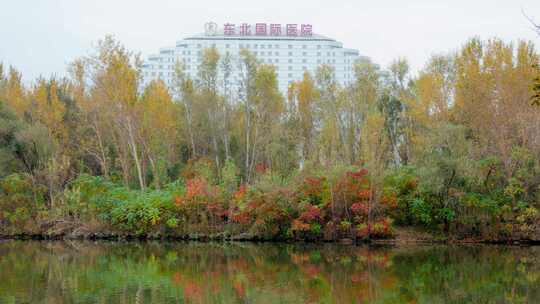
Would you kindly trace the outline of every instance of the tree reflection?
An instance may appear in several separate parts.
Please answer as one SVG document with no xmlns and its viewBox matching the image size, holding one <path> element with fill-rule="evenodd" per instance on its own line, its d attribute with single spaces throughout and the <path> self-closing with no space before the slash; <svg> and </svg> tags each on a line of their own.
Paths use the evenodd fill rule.
<svg viewBox="0 0 540 304">
<path fill-rule="evenodd" d="M 323 244 L 304 244 L 288 245 L 241 243 L 179 243 L 47 242 L 31 242 L 7 241 L 0 244 L 0 302 L 81 303 L 354 303 L 535 303 L 540 302 L 540 247 L 523 248 L 513 247 L 479 246 L 468 247 L 436 246 L 393 248 L 387 247 L 377 248 Z"/>
</svg>

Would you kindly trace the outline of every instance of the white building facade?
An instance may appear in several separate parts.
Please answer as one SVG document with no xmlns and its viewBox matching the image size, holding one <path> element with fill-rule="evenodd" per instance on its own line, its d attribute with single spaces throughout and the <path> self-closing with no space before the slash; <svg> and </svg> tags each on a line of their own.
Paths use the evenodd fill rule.
<svg viewBox="0 0 540 304">
<path fill-rule="evenodd" d="M 149 56 L 144 62 L 142 72 L 144 86 L 154 79 L 162 79 L 170 88 L 173 84 L 176 62 L 183 62 L 184 72 L 196 81 L 197 77 L 197 69 L 201 62 L 202 55 L 205 48 L 215 47 L 223 59 L 225 54 L 229 54 L 231 61 L 231 74 L 228 81 L 231 85 L 233 91 L 237 88 L 241 77 L 239 67 L 240 63 L 240 52 L 243 48 L 248 50 L 263 64 L 269 64 L 275 67 L 280 91 L 286 96 L 288 87 L 291 82 L 301 80 L 305 71 L 309 71 L 313 76 L 319 66 L 325 64 L 333 67 L 336 81 L 344 87 L 354 80 L 354 65 L 359 57 L 359 51 L 352 49 L 343 48 L 342 43 L 330 38 L 313 33 L 311 24 L 274 24 L 258 23 L 253 25 L 244 23 L 239 25 L 227 23 L 220 27 L 214 23 L 207 23 L 203 34 L 188 37 L 177 42 L 175 47 L 161 48 L 158 54 Z"/>
</svg>

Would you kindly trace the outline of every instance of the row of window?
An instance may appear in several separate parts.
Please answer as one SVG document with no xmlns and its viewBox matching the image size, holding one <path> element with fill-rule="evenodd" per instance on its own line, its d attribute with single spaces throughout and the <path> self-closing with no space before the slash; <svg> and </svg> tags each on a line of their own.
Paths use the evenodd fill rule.
<svg viewBox="0 0 540 304">
<path fill-rule="evenodd" d="M 144 72 L 145 77 L 146 76 L 154 76 L 158 75 L 159 76 L 163 76 L 165 72 L 148 72 Z M 185 66 L 186 70 L 191 70 L 193 66 L 193 69 L 197 69 L 196 68 L 195 66 L 187 65 Z M 292 71 L 294 70 L 293 66 L 288 66 L 287 69 L 288 71 Z M 346 71 L 350 71 L 353 70 L 349 67 L 344 67 L 343 70 Z M 167 75 L 170 76 L 174 75 L 174 72 L 167 72 Z M 307 66 L 302 66 L 302 70 L 306 70 L 308 69 Z"/>
<path fill-rule="evenodd" d="M 275 55 L 273 56 L 278 56 L 281 54 L 280 53 L 276 51 L 275 52 L 269 51 L 267 52 L 263 51 L 259 52 L 257 51 L 252 52 L 257 56 L 257 55 L 266 56 L 266 55 L 270 56 Z M 329 56 L 335 57 L 337 53 L 333 52 L 328 52 L 327 51 L 326 56 L 331 57 Z M 191 55 L 191 51 L 187 50 L 188 51 L 184 50 L 183 52 L 182 50 L 182 55 Z M 306 52 L 302 52 L 301 56 L 307 56 L 311 55 L 310 53 Z M 294 52 L 288 52 L 288 56 L 294 56 Z M 322 56 L 323 52 L 317 52 L 316 55 L 318 56 Z M 201 56 L 202 55 L 202 51 L 197 51 L 197 55 Z M 228 52 L 227 50 L 227 54 L 229 54 Z"/>
<path fill-rule="evenodd" d="M 250 48 L 259 49 L 257 48 L 263 49 L 267 48 L 270 49 L 274 48 L 275 49 L 279 49 L 281 45 L 277 44 L 239 44 L 239 49 L 246 48 Z M 287 45 L 288 49 L 293 49 L 295 45 Z M 197 44 L 197 48 L 203 48 L 203 44 Z M 230 48 L 232 44 L 225 44 L 225 48 Z M 306 45 L 302 45 L 301 47 L 302 49 L 306 49 L 309 47 Z M 324 47 L 321 45 L 317 45 L 316 49 L 320 49 Z M 211 47 L 216 47 L 216 43 L 214 43 L 209 46 Z M 332 47 L 330 46 L 325 46 L 330 48 Z"/>
<path fill-rule="evenodd" d="M 174 57 L 151 57 L 150 56 L 149 61 L 164 62 L 173 62 L 175 61 Z"/>
<path fill-rule="evenodd" d="M 156 67 L 159 69 L 174 69 L 174 65 L 156 65 L 158 66 L 150 65 L 146 65 L 145 68 L 147 68 L 154 69 L 152 68 Z M 269 58 L 266 59 L 262 57 L 261 62 L 266 63 L 280 63 L 279 58 L 273 58 L 275 59 Z M 317 59 L 317 64 L 327 63 L 328 64 L 334 64 L 336 63 L 336 59 L 329 59 L 325 60 Z M 191 58 L 183 58 L 182 60 L 184 64 L 191 63 Z M 301 59 L 301 63 L 308 63 L 308 59 L 303 58 L 305 59 Z M 288 59 L 287 62 L 290 63 L 294 63 L 294 59 Z M 200 58 L 197 58 L 197 62 L 201 62 Z M 344 63 L 350 62 L 351 61 L 345 60 L 344 59 Z"/>
<path fill-rule="evenodd" d="M 153 71 L 151 75 L 154 77 L 158 76 L 159 77 L 163 77 L 165 74 L 162 72 L 157 73 Z M 234 82 L 238 82 L 240 78 L 241 79 L 242 79 L 242 75 L 240 73 L 238 76 L 234 76 L 233 79 Z M 288 80 L 295 78 L 294 74 L 292 73 L 288 73 L 286 77 L 290 79 Z M 353 77 L 349 74 L 347 74 L 343 76 L 346 79 L 350 79 Z M 171 79 L 167 79 L 166 81 L 167 83 L 172 84 L 172 80 Z M 173 76 L 173 73 L 169 73 L 166 75 L 170 77 Z M 301 77 L 301 74 L 297 74 L 296 77 L 297 78 Z M 279 73 L 276 73 L 276 77 L 280 78 L 279 77 Z M 149 81 L 153 79 L 149 78 L 146 80 Z"/>
</svg>

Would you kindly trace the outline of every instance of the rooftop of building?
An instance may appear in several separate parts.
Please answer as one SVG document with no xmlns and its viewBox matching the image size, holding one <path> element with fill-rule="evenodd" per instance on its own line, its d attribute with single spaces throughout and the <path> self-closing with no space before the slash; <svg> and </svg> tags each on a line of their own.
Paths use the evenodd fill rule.
<svg viewBox="0 0 540 304">
<path fill-rule="evenodd" d="M 321 41 L 336 42 L 336 40 L 319 34 L 314 33 L 310 35 L 304 35 L 306 36 L 298 35 L 294 36 L 280 35 L 245 35 L 233 34 L 235 35 L 227 34 L 227 35 L 223 33 L 223 29 L 219 32 L 214 34 L 209 34 L 203 33 L 187 37 L 177 43 L 181 43 L 185 40 L 268 40 L 273 41 L 277 40 L 294 41 Z"/>
</svg>

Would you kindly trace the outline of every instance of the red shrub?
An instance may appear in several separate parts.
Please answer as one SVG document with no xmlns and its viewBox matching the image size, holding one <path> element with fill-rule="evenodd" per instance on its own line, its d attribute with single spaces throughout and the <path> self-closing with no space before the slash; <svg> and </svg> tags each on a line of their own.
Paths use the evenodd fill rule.
<svg viewBox="0 0 540 304">
<path fill-rule="evenodd" d="M 186 186 L 187 189 L 186 194 L 186 198 L 187 200 L 191 200 L 198 197 L 205 196 L 207 195 L 206 191 L 207 183 L 205 179 L 201 177 L 197 177 L 187 181 Z"/>
<path fill-rule="evenodd" d="M 396 207 L 397 205 L 397 199 L 395 195 L 389 195 L 391 196 L 384 195 L 381 200 L 381 204 L 388 207 Z"/>
<path fill-rule="evenodd" d="M 301 188 L 300 190 L 304 196 L 320 196 L 323 189 L 324 183 L 326 179 L 324 177 L 318 178 L 320 177 L 305 177 L 303 185 L 302 183 Z"/>
<path fill-rule="evenodd" d="M 242 201 L 246 195 L 247 191 L 247 188 L 245 184 L 242 184 L 239 188 L 233 195 L 234 199 L 237 201 Z"/>
<path fill-rule="evenodd" d="M 267 165 L 263 163 L 260 163 L 255 166 L 255 171 L 260 174 L 264 174 L 268 170 L 268 166 Z"/>
<path fill-rule="evenodd" d="M 245 225 L 249 223 L 251 219 L 250 213 L 245 211 L 242 211 L 242 212 L 235 214 L 234 214 L 232 218 L 234 222 Z"/>
<path fill-rule="evenodd" d="M 359 202 L 355 203 L 351 206 L 351 211 L 356 214 L 359 215 L 367 215 L 369 211 L 369 207 L 368 204 Z"/>
<path fill-rule="evenodd" d="M 300 214 L 299 220 L 306 222 L 310 222 L 321 219 L 321 210 L 317 207 L 310 204 L 308 204 L 304 207 L 305 211 Z"/>
<path fill-rule="evenodd" d="M 310 225 L 300 220 L 293 220 L 291 227 L 292 231 L 303 231 L 301 232 L 309 231 L 310 229 Z"/>
<path fill-rule="evenodd" d="M 180 207 L 184 201 L 182 198 L 183 197 L 177 196 L 174 198 L 174 202 L 177 207 Z"/>
<path fill-rule="evenodd" d="M 368 189 L 363 189 L 357 192 L 357 194 L 358 198 L 362 200 L 369 200 L 371 196 L 371 191 Z"/>
</svg>

